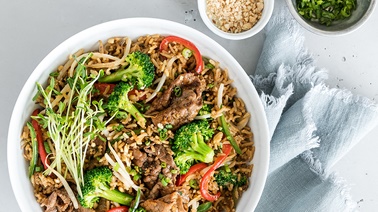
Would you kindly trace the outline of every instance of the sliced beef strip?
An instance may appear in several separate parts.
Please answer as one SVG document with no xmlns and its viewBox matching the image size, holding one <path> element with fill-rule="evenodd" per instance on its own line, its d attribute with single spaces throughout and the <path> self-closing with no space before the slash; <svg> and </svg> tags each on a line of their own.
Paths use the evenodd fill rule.
<svg viewBox="0 0 378 212">
<path fill-rule="evenodd" d="M 171 183 L 174 184 L 176 179 L 177 174 L 172 174 L 171 170 L 178 170 L 178 169 L 173 160 L 173 157 L 168 152 L 164 146 L 159 144 L 155 144 L 153 149 L 150 145 L 140 149 L 133 149 L 133 164 L 141 168 L 142 172 L 142 180 L 145 184 L 147 188 L 152 189 L 159 181 L 159 175 L 162 174 L 167 178 L 171 179 Z M 162 167 L 163 162 L 166 164 Z M 156 198 L 159 194 L 159 190 L 157 194 Z"/>
<path fill-rule="evenodd" d="M 79 208 L 76 210 L 79 212 L 97 212 L 97 210 L 86 208 L 85 208 L 79 204 Z M 101 212 L 105 212 L 103 211 L 98 211 Z"/>
<path fill-rule="evenodd" d="M 133 158 L 134 156 L 133 162 L 136 166 L 141 167 L 143 167 L 143 164 L 146 162 L 147 158 L 147 154 L 143 152 L 142 152 L 138 149 L 134 149 L 133 152 Z"/>
<path fill-rule="evenodd" d="M 95 148 L 101 153 L 98 154 L 104 155 L 106 150 L 106 138 L 102 139 L 98 137 L 97 137 L 93 140 L 93 144 L 94 143 L 96 144 Z"/>
<path fill-rule="evenodd" d="M 96 209 L 95 208 L 95 212 L 106 212 L 108 211 L 107 206 L 107 200 L 104 198 L 100 198 L 99 202 L 96 204 L 98 205 Z M 90 211 L 84 211 L 87 212 L 92 212 Z"/>
<path fill-rule="evenodd" d="M 146 184 L 146 187 L 150 189 L 155 185 L 159 178 L 159 175 L 162 169 L 159 161 L 152 158 L 148 158 L 146 162 L 144 164 L 142 168 L 144 177 L 143 175 L 142 181 Z"/>
<path fill-rule="evenodd" d="M 197 95 L 191 90 L 183 90 L 182 96 L 173 100 L 171 106 L 161 111 L 157 114 L 151 118 L 152 122 L 156 125 L 160 124 L 165 125 L 170 124 L 174 127 L 172 129 L 174 130 L 178 128 L 182 125 L 191 122 L 195 118 L 199 111 L 202 107 L 202 97 Z"/>
<path fill-rule="evenodd" d="M 173 193 L 178 188 L 172 184 L 166 185 L 168 186 L 163 186 L 161 182 L 156 183 L 149 193 L 147 199 L 155 199 L 159 197 L 160 196 L 164 196 Z"/>
<path fill-rule="evenodd" d="M 172 155 L 169 154 L 166 149 L 163 145 L 154 145 L 155 152 L 152 152 L 151 148 L 144 148 L 147 153 L 157 156 L 157 158 L 164 162 L 169 166 L 175 169 L 177 168 L 176 164 L 174 162 Z"/>
<path fill-rule="evenodd" d="M 158 183 L 154 185 L 152 189 L 149 191 L 147 199 L 155 199 L 159 197 L 160 195 L 160 189 L 164 186 L 160 183 L 162 182 L 158 182 Z"/>
<path fill-rule="evenodd" d="M 165 196 L 155 200 L 149 199 L 140 204 L 142 205 L 141 206 L 149 212 L 183 212 L 187 211 L 185 208 L 186 203 L 185 198 L 183 199 L 180 194 L 179 192 L 173 192 L 173 193 L 166 195 Z"/>
<path fill-rule="evenodd" d="M 182 74 L 177 77 L 164 92 L 161 96 L 155 99 L 152 103 L 150 109 L 146 113 L 150 113 L 154 111 L 159 111 L 169 106 L 174 88 L 178 86 L 182 88 L 189 89 L 195 89 L 197 94 L 200 94 L 205 88 L 205 82 L 199 78 L 199 77 L 192 73 L 185 73 L 187 74 Z"/>
<path fill-rule="evenodd" d="M 172 170 L 177 170 L 177 172 L 175 173 L 178 173 L 178 168 L 175 163 L 173 159 L 172 155 L 170 155 L 164 146 L 159 144 L 155 144 L 154 147 L 154 151 L 149 147 L 145 147 L 144 150 L 149 154 L 152 156 L 156 156 L 157 160 L 158 159 L 166 164 L 166 167 L 162 169 L 162 174 L 167 178 L 171 179 L 171 181 L 174 185 L 176 180 L 177 174 L 173 174 L 171 171 Z"/>
<path fill-rule="evenodd" d="M 156 125 L 160 123 L 164 125 L 169 124 L 173 125 L 173 129 L 176 129 L 180 126 L 193 120 L 198 113 L 202 106 L 202 93 L 205 89 L 206 85 L 205 81 L 197 75 L 193 73 L 186 73 L 178 76 L 169 86 L 160 97 L 156 98 L 152 103 L 150 108 L 147 112 L 147 114 L 157 111 L 159 112 L 152 118 L 152 122 Z M 182 89 L 182 95 L 178 97 L 172 95 L 173 89 L 178 86 Z"/>
<path fill-rule="evenodd" d="M 41 204 L 42 207 L 46 207 L 46 212 L 52 212 L 59 211 L 57 212 L 70 211 L 68 212 L 73 211 L 73 205 L 70 198 L 69 198 L 68 194 L 64 188 L 62 188 L 60 189 L 55 191 L 51 193 L 49 197 L 44 200 Z"/>
</svg>

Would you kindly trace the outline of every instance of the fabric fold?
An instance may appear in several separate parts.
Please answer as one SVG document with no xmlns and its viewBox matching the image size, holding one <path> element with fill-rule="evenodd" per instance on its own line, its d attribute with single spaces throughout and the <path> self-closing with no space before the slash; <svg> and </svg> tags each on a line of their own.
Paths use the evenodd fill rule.
<svg viewBox="0 0 378 212">
<path fill-rule="evenodd" d="M 291 107 L 294 103 L 300 99 L 311 89 L 315 86 L 324 82 L 328 78 L 328 74 L 325 69 L 315 67 L 314 60 L 308 55 L 303 55 L 303 61 L 297 61 L 297 63 L 291 66 L 281 65 L 277 70 L 277 75 L 276 82 L 272 91 L 272 95 L 278 97 L 282 95 L 285 91 L 287 86 L 291 84 L 293 88 L 293 94 L 288 100 L 286 106 L 286 110 Z"/>
<path fill-rule="evenodd" d="M 297 156 L 305 151 L 319 146 L 319 139 L 314 133 L 317 129 L 312 117 L 311 107 L 307 107 L 306 102 L 302 99 L 297 102 L 286 112 L 282 115 L 280 120 L 274 133 L 271 142 L 271 147 L 270 164 L 269 173 L 273 172 L 274 170 L 288 162 Z"/>
<path fill-rule="evenodd" d="M 331 89 L 322 84 L 313 88 L 305 97 L 306 107 L 312 107 L 312 116 L 317 128 L 316 135 L 321 139 L 321 145 L 317 148 L 313 150 L 315 157 L 319 159 L 326 170 L 330 169 L 337 162 L 370 131 L 376 126 L 378 125 L 378 107 L 374 102 L 364 97 L 353 95 L 350 91 L 337 89 Z"/>
<path fill-rule="evenodd" d="M 290 211 L 293 206 L 297 200 L 306 195 L 314 188 L 322 183 L 323 181 L 322 177 L 317 173 L 313 171 L 315 168 L 309 165 L 306 161 L 299 157 L 296 157 L 274 171 L 270 173 L 265 186 L 262 196 L 258 205 L 255 211 L 258 212 L 285 212 Z M 307 211 L 311 211 L 310 209 Z"/>
</svg>

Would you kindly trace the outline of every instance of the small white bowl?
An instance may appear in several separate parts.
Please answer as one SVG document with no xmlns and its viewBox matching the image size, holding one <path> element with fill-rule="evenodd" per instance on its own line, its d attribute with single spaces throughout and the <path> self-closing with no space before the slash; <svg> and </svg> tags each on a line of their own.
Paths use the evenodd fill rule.
<svg viewBox="0 0 378 212">
<path fill-rule="evenodd" d="M 148 18 L 132 18 L 112 21 L 94 26 L 76 34 L 62 43 L 49 53 L 39 64 L 32 73 L 21 91 L 14 107 L 9 127 L 7 148 L 8 164 L 9 173 L 12 186 L 14 193 L 20 207 L 23 212 L 37 212 L 42 211 L 34 196 L 33 188 L 27 174 L 27 169 L 28 165 L 23 156 L 23 152 L 21 148 L 20 137 L 26 121 L 30 120 L 30 115 L 37 105 L 31 100 L 37 91 L 35 82 L 46 83 L 51 71 L 56 69 L 62 63 L 67 60 L 67 56 L 83 48 L 88 51 L 95 49 L 99 40 L 105 41 L 107 38 L 117 36 L 127 36 L 134 40 L 140 36 L 150 34 L 175 35 L 190 40 L 196 45 L 203 55 L 220 62 L 222 68 L 228 68 L 230 78 L 235 81 L 231 84 L 236 87 L 238 91 L 238 95 L 244 100 L 246 108 L 251 114 L 251 119 L 249 123 L 254 135 L 254 142 L 256 148 L 253 160 L 254 165 L 249 187 L 245 192 L 238 203 L 237 207 L 237 211 L 252 212 L 256 206 L 261 196 L 267 176 L 269 163 L 269 156 L 270 152 L 268 127 L 264 109 L 257 92 L 246 73 L 240 65 L 230 53 L 212 39 L 198 31 L 181 24 L 165 20 Z"/>
<path fill-rule="evenodd" d="M 251 29 L 238 33 L 232 33 L 223 31 L 216 26 L 209 18 L 206 13 L 207 8 L 206 4 L 206 0 L 198 0 L 198 7 L 200 15 L 203 21 L 208 28 L 213 32 L 219 36 L 227 39 L 234 40 L 240 40 L 248 38 L 253 36 L 262 30 L 268 22 L 272 15 L 274 7 L 274 0 L 264 0 L 264 6 L 261 18 L 260 19 Z"/>
</svg>

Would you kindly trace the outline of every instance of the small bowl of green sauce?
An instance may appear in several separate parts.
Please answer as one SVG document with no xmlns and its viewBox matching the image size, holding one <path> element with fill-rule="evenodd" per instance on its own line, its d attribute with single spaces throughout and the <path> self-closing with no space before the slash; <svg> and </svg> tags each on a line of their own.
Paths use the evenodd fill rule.
<svg viewBox="0 0 378 212">
<path fill-rule="evenodd" d="M 363 25 L 372 13 L 374 9 L 376 1 L 374 0 L 337 0 L 339 1 L 331 0 L 286 0 L 289 9 L 294 18 L 307 30 L 320 35 L 331 36 L 345 35 L 354 31 Z"/>
</svg>

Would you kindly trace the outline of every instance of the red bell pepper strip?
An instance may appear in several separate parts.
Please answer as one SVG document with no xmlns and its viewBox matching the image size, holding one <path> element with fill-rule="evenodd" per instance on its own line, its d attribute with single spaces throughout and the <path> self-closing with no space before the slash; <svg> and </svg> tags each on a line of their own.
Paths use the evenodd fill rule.
<svg viewBox="0 0 378 212">
<path fill-rule="evenodd" d="M 176 185 L 179 186 L 183 184 L 185 182 L 186 178 L 192 174 L 193 174 L 198 171 L 200 171 L 208 166 L 207 165 L 206 163 L 199 163 L 194 165 L 188 170 L 189 171 L 185 174 L 181 175 L 179 175 L 177 182 L 176 180 Z"/>
<path fill-rule="evenodd" d="M 220 197 L 221 193 L 219 191 L 217 194 L 213 195 L 209 193 L 208 189 L 208 185 L 211 177 L 214 171 L 221 166 L 230 153 L 232 149 L 231 145 L 227 144 L 223 144 L 223 150 L 222 148 L 224 155 L 218 157 L 205 174 L 202 178 L 200 184 L 200 190 L 202 197 L 208 201 L 212 202 L 217 200 Z"/>
<path fill-rule="evenodd" d="M 107 94 L 113 93 L 111 92 L 113 91 L 115 86 L 116 86 L 116 84 L 108 83 L 95 83 L 94 86 L 99 92 L 100 95 L 104 95 L 106 91 L 106 95 Z"/>
<path fill-rule="evenodd" d="M 119 207 L 115 207 L 108 210 L 107 212 L 128 212 L 129 208 L 126 206 L 117 206 Z"/>
<path fill-rule="evenodd" d="M 32 119 L 32 123 L 34 130 L 35 128 L 38 145 L 38 150 L 40 158 L 45 170 L 48 168 L 47 165 L 50 165 L 50 161 L 47 159 L 47 155 L 46 151 L 44 147 L 44 143 L 41 129 L 38 123 L 35 119 Z M 39 109 L 35 109 L 32 114 L 32 116 L 38 116 L 39 112 L 40 112 Z"/>
<path fill-rule="evenodd" d="M 196 73 L 200 74 L 202 72 L 203 68 L 203 63 L 202 56 L 196 46 L 191 42 L 185 39 L 175 36 L 167 36 L 167 37 L 163 39 L 160 45 L 160 51 L 164 50 L 168 50 L 168 44 L 172 42 L 175 42 L 181 44 L 192 51 L 196 61 L 196 65 L 195 69 Z"/>
</svg>

